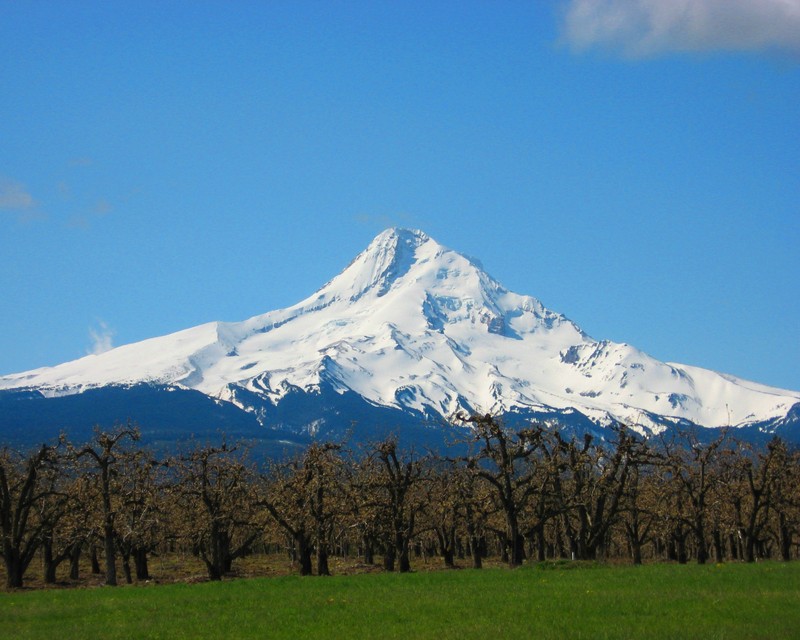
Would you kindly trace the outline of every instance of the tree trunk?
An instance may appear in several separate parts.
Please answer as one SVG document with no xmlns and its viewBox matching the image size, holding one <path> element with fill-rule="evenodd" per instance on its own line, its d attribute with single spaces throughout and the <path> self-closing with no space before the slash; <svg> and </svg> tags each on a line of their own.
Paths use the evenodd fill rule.
<svg viewBox="0 0 800 640">
<path fill-rule="evenodd" d="M 371 536 L 364 535 L 362 540 L 363 548 L 363 563 L 370 565 L 374 564 L 374 548 L 373 541 Z"/>
<path fill-rule="evenodd" d="M 136 548 L 134 551 L 134 557 L 136 572 L 136 576 L 137 580 L 150 580 L 147 554 L 147 550 L 143 548 Z"/>
<path fill-rule="evenodd" d="M 317 576 L 329 576 L 330 574 L 328 559 L 328 552 L 327 545 L 320 541 L 318 541 L 317 548 Z"/>
<path fill-rule="evenodd" d="M 739 552 L 739 545 L 738 540 L 733 534 L 729 534 L 728 539 L 729 546 L 730 550 L 731 560 L 739 560 L 741 556 Z"/>
<path fill-rule="evenodd" d="M 117 577 L 115 559 L 115 549 L 114 534 L 113 529 L 106 524 L 104 532 L 104 546 L 106 573 L 105 585 L 110 586 L 117 586 Z"/>
<path fill-rule="evenodd" d="M 454 568 L 455 565 L 454 560 L 454 553 L 452 549 L 448 548 L 442 548 L 442 555 L 444 563 L 447 568 Z"/>
<path fill-rule="evenodd" d="M 507 543 L 509 546 L 509 566 L 513 568 L 521 565 L 524 560 L 524 539 L 520 533 L 516 513 L 510 512 L 506 514 L 507 518 Z"/>
<path fill-rule="evenodd" d="M 668 561 L 677 561 L 678 555 L 677 550 L 676 541 L 675 537 L 671 537 L 667 542 L 666 547 L 666 557 Z"/>
<path fill-rule="evenodd" d="M 208 574 L 209 580 L 218 581 L 222 579 L 222 576 L 217 565 L 210 561 L 206 561 L 207 572 Z"/>
<path fill-rule="evenodd" d="M 718 529 L 714 529 L 712 535 L 713 545 L 715 557 L 715 562 L 719 564 L 723 562 L 724 556 L 723 546 L 721 533 Z"/>
<path fill-rule="evenodd" d="M 474 534 L 470 534 L 469 541 L 469 546 L 472 559 L 472 567 L 475 569 L 481 569 L 482 567 L 483 547 L 481 538 Z"/>
<path fill-rule="evenodd" d="M 639 540 L 634 537 L 629 537 L 632 559 L 634 565 L 642 565 L 642 546 L 639 541 Z"/>
<path fill-rule="evenodd" d="M 122 554 L 122 566 L 125 579 L 127 584 L 132 584 L 132 576 L 130 564 L 130 553 L 131 552 L 127 551 Z"/>
<path fill-rule="evenodd" d="M 409 540 L 404 536 L 402 536 L 401 540 L 398 541 L 399 545 L 397 552 L 399 563 L 399 569 L 400 573 L 410 572 L 411 570 L 409 551 Z"/>
<path fill-rule="evenodd" d="M 785 515 L 782 512 L 779 517 L 780 524 L 779 527 L 779 540 L 781 561 L 787 562 L 791 560 L 792 531 L 786 523 Z"/>
<path fill-rule="evenodd" d="M 476 539 L 475 541 L 471 542 L 472 556 L 472 565 L 474 569 L 482 569 L 482 550 L 480 545 Z"/>
<path fill-rule="evenodd" d="M 708 558 L 707 546 L 704 539 L 703 541 L 698 540 L 697 553 L 697 564 L 705 564 Z"/>
<path fill-rule="evenodd" d="M 679 535 L 676 541 L 677 558 L 678 564 L 685 564 L 688 562 L 688 558 L 686 546 L 686 535 Z"/>
<path fill-rule="evenodd" d="M 221 573 L 223 576 L 231 573 L 232 569 L 233 555 L 231 551 L 231 540 L 230 535 L 227 531 L 223 531 L 219 540 L 219 558 Z"/>
<path fill-rule="evenodd" d="M 7 576 L 6 585 L 9 589 L 23 587 L 23 578 L 25 571 L 24 564 L 16 550 L 5 550 L 4 555 Z"/>
<path fill-rule="evenodd" d="M 97 553 L 97 547 L 92 543 L 90 556 L 91 560 L 91 573 L 94 575 L 100 574 L 101 570 Z"/>
<path fill-rule="evenodd" d="M 447 568 L 454 568 L 455 550 L 455 538 L 454 531 L 443 531 L 437 530 L 436 533 L 439 544 L 439 550 L 443 559 L 444 563 Z"/>
<path fill-rule="evenodd" d="M 80 577 L 80 559 L 82 551 L 82 543 L 74 543 L 71 547 L 69 552 L 70 566 L 70 580 L 78 580 Z"/>
<path fill-rule="evenodd" d="M 202 550 L 202 556 L 207 568 L 209 579 L 213 581 L 220 581 L 225 572 L 224 561 L 224 547 L 223 540 L 224 534 L 220 529 L 219 523 L 213 521 L 210 528 L 209 535 L 209 550 Z M 210 551 L 210 556 L 207 552 Z"/>
<path fill-rule="evenodd" d="M 544 528 L 543 524 L 536 528 L 535 536 L 536 534 L 536 556 L 538 562 L 544 562 L 546 559 L 546 545 Z"/>
<path fill-rule="evenodd" d="M 56 572 L 57 564 L 54 560 L 52 549 L 52 539 L 46 536 L 42 542 L 43 579 L 45 584 L 54 584 L 56 581 Z"/>
<path fill-rule="evenodd" d="M 392 546 L 387 546 L 384 552 L 383 561 L 383 565 L 385 570 L 389 572 L 393 572 L 395 568 L 395 548 Z"/>
<path fill-rule="evenodd" d="M 749 563 L 755 562 L 755 545 L 756 541 L 754 536 L 747 534 L 745 537 L 745 549 L 744 560 Z"/>
<path fill-rule="evenodd" d="M 303 576 L 312 575 L 312 549 L 303 533 L 299 533 L 295 538 L 298 560 L 300 564 L 300 575 Z"/>
<path fill-rule="evenodd" d="M 705 530 L 703 524 L 699 523 L 696 531 L 695 532 L 695 537 L 697 545 L 697 564 L 705 564 L 708 558 L 708 551 L 705 536 Z"/>
</svg>

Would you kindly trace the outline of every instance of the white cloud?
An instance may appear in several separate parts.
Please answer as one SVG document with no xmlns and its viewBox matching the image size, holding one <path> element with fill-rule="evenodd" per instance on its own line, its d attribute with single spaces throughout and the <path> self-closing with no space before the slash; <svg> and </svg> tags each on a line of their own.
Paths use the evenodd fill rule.
<svg viewBox="0 0 800 640">
<path fill-rule="evenodd" d="M 115 333 L 103 320 L 98 320 L 98 327 L 90 327 L 89 334 L 92 343 L 91 347 L 87 350 L 87 354 L 91 354 L 98 355 L 110 350 L 114 347 L 112 340 Z"/>
<path fill-rule="evenodd" d="M 641 57 L 677 51 L 748 50 L 779 49 L 796 54 L 800 53 L 800 0 L 569 0 L 564 14 L 563 37 L 575 51 L 598 47 L 610 49 L 631 57 Z"/>
<path fill-rule="evenodd" d="M 35 206 L 35 201 L 24 185 L 12 179 L 0 176 L 0 209 L 4 209 L 16 211 L 24 211 Z"/>
</svg>

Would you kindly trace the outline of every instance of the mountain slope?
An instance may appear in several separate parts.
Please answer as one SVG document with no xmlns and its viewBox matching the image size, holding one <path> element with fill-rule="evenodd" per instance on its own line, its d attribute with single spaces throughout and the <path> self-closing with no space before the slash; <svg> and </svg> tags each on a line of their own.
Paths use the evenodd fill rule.
<svg viewBox="0 0 800 640">
<path fill-rule="evenodd" d="M 291 392 L 355 394 L 371 404 L 422 416 L 449 416 L 458 411 L 509 412 L 563 415 L 575 410 L 601 426 L 617 420 L 651 433 L 673 423 L 687 422 L 708 427 L 777 423 L 786 417 L 800 400 L 800 393 L 776 389 L 695 367 L 660 362 L 629 345 L 593 340 L 570 320 L 545 308 L 537 299 L 508 291 L 483 271 L 477 262 L 440 245 L 420 231 L 390 229 L 379 235 L 342 273 L 299 304 L 234 323 L 215 322 L 133 344 L 57 366 L 1 377 L 0 389 L 32 389 L 48 397 L 70 395 L 107 386 L 146 383 L 191 389 L 254 414 L 267 427 L 274 408 Z"/>
</svg>

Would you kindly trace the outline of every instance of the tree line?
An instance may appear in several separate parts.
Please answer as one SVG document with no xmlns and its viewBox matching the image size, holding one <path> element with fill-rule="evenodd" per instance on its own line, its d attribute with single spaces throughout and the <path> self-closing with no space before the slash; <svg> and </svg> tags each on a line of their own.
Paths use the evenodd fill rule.
<svg viewBox="0 0 800 640">
<path fill-rule="evenodd" d="M 609 437 L 564 438 L 555 427 L 536 424 L 518 430 L 487 414 L 461 419 L 471 428 L 459 455 L 449 456 L 402 449 L 393 437 L 352 450 L 335 443 L 313 443 L 293 459 L 256 463 L 243 443 L 197 444 L 180 453 L 160 458 L 139 443 L 139 431 L 130 425 L 96 433 L 90 442 L 75 445 L 65 438 L 22 455 L 7 448 L 0 451 L 0 527 L 7 588 L 22 587 L 30 562 L 40 558 L 45 583 L 55 582 L 58 568 L 64 564 L 71 579 L 79 579 L 82 557 L 89 554 L 93 572 L 105 574 L 105 585 L 118 585 L 120 567 L 125 581 L 148 580 L 151 556 L 179 551 L 199 557 L 212 581 L 231 573 L 237 558 L 262 551 L 285 551 L 302 575 L 329 575 L 331 556 L 357 557 L 366 564 L 381 564 L 386 571 L 410 572 L 415 557 L 438 557 L 449 568 L 462 558 L 478 569 L 486 558 L 498 558 L 512 566 L 555 558 L 583 560 L 627 559 L 635 564 L 650 560 L 703 563 L 771 558 L 787 561 L 797 557 L 800 537 L 800 454 L 776 437 L 764 448 L 753 448 L 724 432 L 708 443 L 687 432 L 645 441 L 622 426 L 609 431 Z"/>
</svg>

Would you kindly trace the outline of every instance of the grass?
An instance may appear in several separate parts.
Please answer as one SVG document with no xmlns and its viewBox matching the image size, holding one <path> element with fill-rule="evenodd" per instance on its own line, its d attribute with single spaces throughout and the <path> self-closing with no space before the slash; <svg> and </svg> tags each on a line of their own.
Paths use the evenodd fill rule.
<svg viewBox="0 0 800 640">
<path fill-rule="evenodd" d="M 655 564 L 641 567 L 567 564 L 533 565 L 513 571 L 503 569 L 436 571 L 402 575 L 381 573 L 324 578 L 287 576 L 210 583 L 87 589 L 50 589 L 0 593 L 0 637 L 16 638 L 253 638 L 459 638 L 662 638 L 791 638 L 800 635 L 800 563 L 725 564 L 708 566 Z"/>
</svg>

